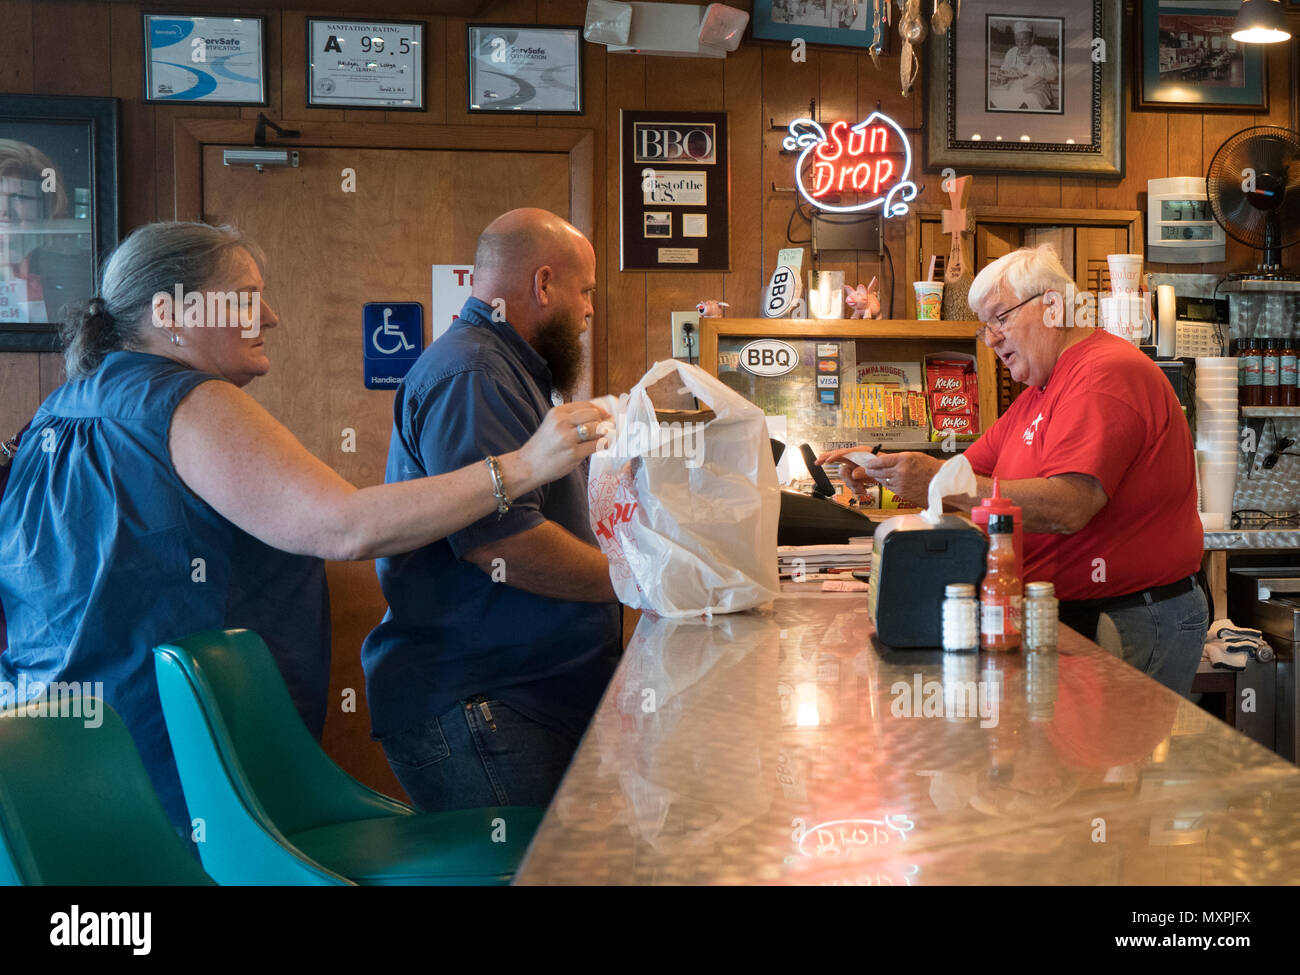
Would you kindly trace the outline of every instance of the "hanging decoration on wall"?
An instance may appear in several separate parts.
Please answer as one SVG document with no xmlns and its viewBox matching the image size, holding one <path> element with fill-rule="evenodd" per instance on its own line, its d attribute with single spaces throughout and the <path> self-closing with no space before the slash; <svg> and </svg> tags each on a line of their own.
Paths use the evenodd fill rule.
<svg viewBox="0 0 1300 975">
<path fill-rule="evenodd" d="M 942 210 L 942 232 L 952 237 L 950 251 L 945 263 L 942 314 L 946 320 L 973 321 L 975 317 L 968 304 L 968 296 L 973 277 L 971 238 L 974 231 L 974 213 L 968 207 L 972 176 L 947 178 L 940 187 L 948 193 L 952 208 Z"/>
<path fill-rule="evenodd" d="M 879 57 L 883 51 L 890 24 L 890 0 L 873 0 L 873 13 L 872 17 L 873 37 L 869 50 L 873 63 L 878 71 L 880 66 Z"/>
<path fill-rule="evenodd" d="M 954 18 L 954 12 L 949 0 L 936 0 L 935 7 L 931 21 L 931 27 L 936 35 L 943 35 L 949 28 Z M 959 8 L 960 0 L 955 0 Z"/>
<path fill-rule="evenodd" d="M 782 147 L 788 151 L 803 149 L 796 161 L 796 180 L 799 192 L 812 206 L 823 211 L 839 213 L 863 212 L 879 208 L 883 217 L 903 216 L 910 210 L 906 202 L 915 198 L 918 191 L 916 184 L 910 180 L 912 161 L 911 145 L 900 125 L 890 117 L 876 111 L 863 121 L 851 126 L 847 121 L 836 121 L 827 130 L 810 117 L 792 121 Z"/>
<path fill-rule="evenodd" d="M 905 4 L 899 25 L 899 29 L 903 44 L 900 60 L 900 70 L 901 90 L 904 97 L 909 94 L 919 72 L 920 60 L 915 50 L 923 42 L 927 32 L 926 24 L 920 9 L 920 0 L 900 0 L 900 5 Z"/>
</svg>

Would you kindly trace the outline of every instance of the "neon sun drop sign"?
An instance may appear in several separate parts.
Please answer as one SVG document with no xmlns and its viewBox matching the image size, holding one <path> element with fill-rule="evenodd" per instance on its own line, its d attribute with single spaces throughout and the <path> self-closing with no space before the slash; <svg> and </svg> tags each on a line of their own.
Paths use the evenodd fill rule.
<svg viewBox="0 0 1300 975">
<path fill-rule="evenodd" d="M 830 126 L 830 134 L 816 121 L 804 117 L 791 122 L 782 146 L 787 150 L 803 149 L 796 163 L 796 177 L 800 194 L 817 209 L 833 212 L 859 212 L 881 207 L 882 216 L 887 218 L 906 214 L 909 209 L 906 202 L 916 198 L 918 188 L 909 178 L 912 166 L 910 143 L 898 123 L 879 112 L 873 112 L 867 119 L 851 127 L 847 121 L 837 121 Z M 830 193 L 859 193 L 873 198 L 851 205 L 834 205 L 822 199 Z"/>
</svg>

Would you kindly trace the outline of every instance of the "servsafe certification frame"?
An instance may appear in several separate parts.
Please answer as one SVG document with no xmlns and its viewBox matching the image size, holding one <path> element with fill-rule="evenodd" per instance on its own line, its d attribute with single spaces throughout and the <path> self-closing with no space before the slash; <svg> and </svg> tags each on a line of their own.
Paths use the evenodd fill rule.
<svg viewBox="0 0 1300 975">
<path fill-rule="evenodd" d="M 583 114 L 583 73 L 582 26 L 564 26 L 490 24 L 467 24 L 468 112 L 512 112 L 536 114 Z"/>
<path fill-rule="evenodd" d="M 142 14 L 145 60 L 144 81 L 146 102 L 175 102 L 259 106 L 267 105 L 266 67 L 263 18 L 258 16 L 230 17 L 193 16 L 178 14 Z"/>
<path fill-rule="evenodd" d="M 368 109 L 425 111 L 425 23 L 416 21 L 363 21 L 309 17 L 307 21 L 307 105 L 316 107 L 333 106 Z"/>
</svg>

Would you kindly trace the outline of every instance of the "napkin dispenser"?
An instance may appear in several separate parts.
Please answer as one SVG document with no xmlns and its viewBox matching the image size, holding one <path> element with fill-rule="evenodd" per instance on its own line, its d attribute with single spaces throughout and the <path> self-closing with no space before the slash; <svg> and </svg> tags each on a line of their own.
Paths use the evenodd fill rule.
<svg viewBox="0 0 1300 975">
<path fill-rule="evenodd" d="M 950 583 L 979 583 L 985 572 L 988 542 L 985 535 L 968 521 L 955 515 L 942 515 L 934 525 L 916 513 L 892 517 L 879 525 L 874 532 L 868 601 L 869 612 L 879 641 L 891 648 L 929 648 L 942 646 L 941 617 L 945 586 Z"/>
</svg>

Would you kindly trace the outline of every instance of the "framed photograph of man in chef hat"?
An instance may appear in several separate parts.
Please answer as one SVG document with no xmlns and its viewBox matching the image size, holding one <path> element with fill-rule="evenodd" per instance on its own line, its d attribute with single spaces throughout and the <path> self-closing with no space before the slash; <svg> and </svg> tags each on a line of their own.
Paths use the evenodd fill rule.
<svg viewBox="0 0 1300 975">
<path fill-rule="evenodd" d="M 1051 17 L 1016 17 L 987 15 L 986 20 L 986 107 L 987 111 L 1062 114 L 1062 40 L 1064 19 Z"/>
<path fill-rule="evenodd" d="M 958 172 L 1000 172 L 1119 177 L 1124 173 L 1124 128 L 1125 108 L 1121 24 L 1126 24 L 1123 0 L 962 0 L 961 15 L 944 35 L 932 37 L 925 61 L 928 78 L 924 169 L 952 167 Z"/>
</svg>

